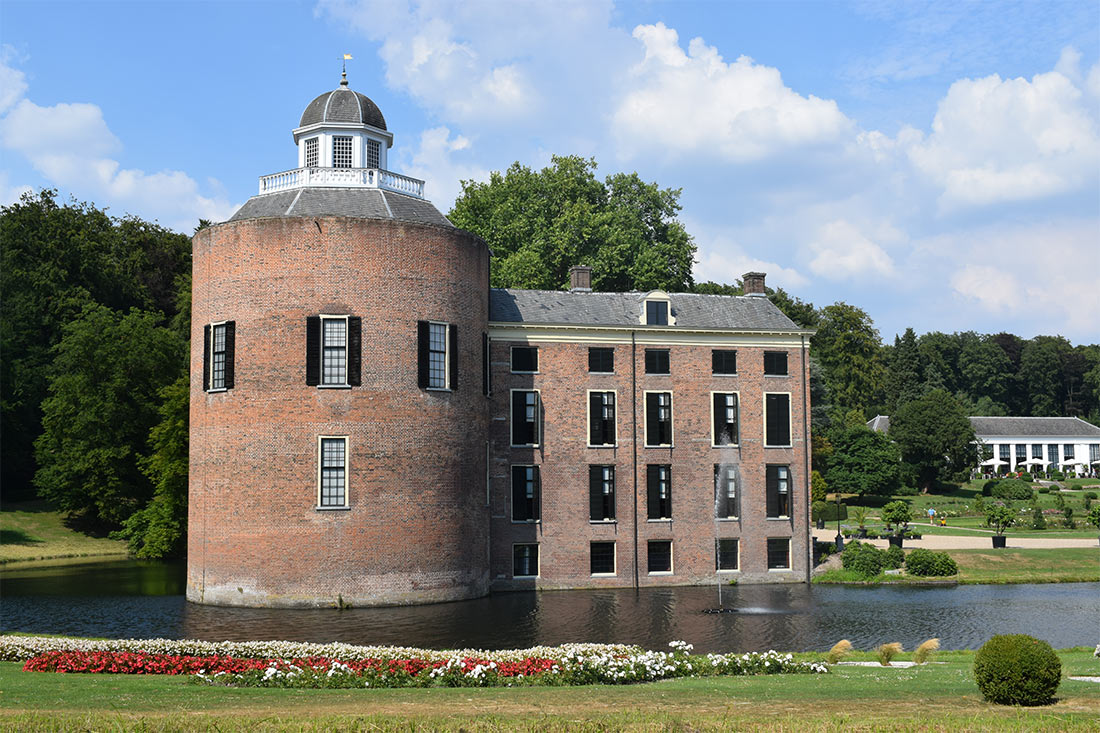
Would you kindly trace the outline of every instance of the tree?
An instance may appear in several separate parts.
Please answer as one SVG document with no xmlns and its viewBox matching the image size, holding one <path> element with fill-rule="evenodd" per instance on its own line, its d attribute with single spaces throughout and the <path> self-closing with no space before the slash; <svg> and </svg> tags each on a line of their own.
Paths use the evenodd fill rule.
<svg viewBox="0 0 1100 733">
<path fill-rule="evenodd" d="M 1003 535 L 1005 530 L 1015 524 L 1016 520 L 1016 511 L 1010 506 L 1000 503 L 995 503 L 986 510 L 987 524 L 994 529 L 997 535 Z"/>
<path fill-rule="evenodd" d="M 901 406 L 891 418 L 889 437 L 898 444 L 903 461 L 912 466 L 916 473 L 918 485 L 927 492 L 937 480 L 948 480 L 958 473 L 973 466 L 976 461 L 976 453 L 974 448 L 975 434 L 967 417 L 956 400 L 944 390 L 935 390 L 922 397 Z"/>
<path fill-rule="evenodd" d="M 124 315 L 101 305 L 87 305 L 76 320 L 66 325 L 51 367 L 47 399 L 43 403 L 43 434 L 34 442 L 39 465 L 34 481 L 42 497 L 93 526 L 116 527 L 145 505 L 153 493 L 153 485 L 141 470 L 141 458 L 151 428 L 159 422 L 160 389 L 178 378 L 185 368 L 185 344 L 172 330 L 157 325 L 158 315 L 134 309 Z"/>
<path fill-rule="evenodd" d="M 874 431 L 862 424 L 857 426 L 834 431 L 832 441 L 833 450 L 826 479 L 831 490 L 862 495 L 889 495 L 898 488 L 900 454 L 896 445 L 884 434 Z"/>
<path fill-rule="evenodd" d="M 1011 362 L 1003 349 L 988 337 L 968 343 L 959 354 L 959 366 L 966 392 L 976 403 L 986 399 L 1003 407 L 1007 403 L 1014 372 Z M 980 414 L 1004 414 L 984 412 Z"/>
<path fill-rule="evenodd" d="M 886 405 L 888 412 L 892 414 L 899 404 L 903 404 L 919 397 L 922 393 L 922 364 L 916 335 L 912 328 L 907 328 L 901 337 L 896 337 L 888 362 L 887 391 Z"/>
<path fill-rule="evenodd" d="M 912 519 L 911 509 L 907 502 L 900 500 L 895 500 L 884 505 L 881 511 L 881 515 L 883 520 L 888 526 L 893 525 L 895 528 L 895 533 L 900 536 Z"/>
<path fill-rule="evenodd" d="M 885 373 L 880 355 L 881 345 L 878 332 L 866 312 L 848 304 L 838 302 L 822 309 L 817 332 L 811 342 L 825 373 L 825 379 L 835 410 L 844 411 L 856 409 L 867 415 L 868 411 L 876 402 L 883 389 Z"/>
<path fill-rule="evenodd" d="M 660 189 L 656 183 L 644 183 L 636 173 L 616 173 L 601 182 L 595 178 L 596 161 L 575 156 L 553 156 L 551 165 L 537 172 L 515 162 L 504 174 L 493 172 L 488 182 L 462 181 L 463 191 L 449 215 L 453 223 L 482 237 L 492 250 L 491 277 L 493 286 L 558 290 L 567 285 L 569 268 L 575 265 L 591 265 L 594 289 L 612 291 L 664 289 L 670 291 L 686 291 L 692 286 L 691 270 L 695 252 L 694 242 L 678 219 L 680 189 Z"/>
</svg>

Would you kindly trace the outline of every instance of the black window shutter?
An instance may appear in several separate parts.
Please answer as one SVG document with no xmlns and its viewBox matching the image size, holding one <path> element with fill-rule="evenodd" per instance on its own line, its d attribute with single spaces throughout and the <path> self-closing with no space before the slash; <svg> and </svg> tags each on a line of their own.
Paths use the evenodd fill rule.
<svg viewBox="0 0 1100 733">
<path fill-rule="evenodd" d="M 417 321 L 417 354 L 418 376 L 418 387 L 423 389 L 429 387 L 429 323 L 426 321 Z"/>
<path fill-rule="evenodd" d="M 714 443 L 720 445 L 729 442 L 725 434 L 726 421 L 725 420 L 725 409 L 724 396 L 720 393 L 713 393 L 713 400 L 712 409 L 713 419 Z"/>
<path fill-rule="evenodd" d="M 526 518 L 524 515 L 526 503 L 525 488 L 525 466 L 513 466 L 511 479 L 512 495 L 512 519 L 517 520 Z"/>
<path fill-rule="evenodd" d="M 362 359 L 362 334 L 361 317 L 348 316 L 348 332 L 347 379 L 349 386 L 361 386 Z"/>
<path fill-rule="evenodd" d="M 590 465 L 589 470 L 590 515 L 590 519 L 595 520 L 603 520 L 603 501 L 602 482 L 603 466 Z"/>
<path fill-rule="evenodd" d="M 490 372 L 489 343 L 488 334 L 483 332 L 482 337 L 483 376 L 483 394 L 488 396 L 490 387 Z"/>
<path fill-rule="evenodd" d="M 647 465 L 647 481 L 648 509 L 647 514 L 649 519 L 656 519 L 660 518 L 659 494 L 659 467 L 655 465 Z"/>
<path fill-rule="evenodd" d="M 602 407 L 601 394 L 596 392 L 589 392 L 589 445 L 598 445 L 603 444 L 602 417 Z"/>
<path fill-rule="evenodd" d="M 716 513 L 717 517 L 729 517 L 727 497 L 723 479 L 723 467 L 719 464 L 714 464 L 714 481 Z"/>
<path fill-rule="evenodd" d="M 226 389 L 232 389 L 235 385 L 235 321 L 228 321 L 225 325 L 225 360 L 224 385 Z"/>
<path fill-rule="evenodd" d="M 778 475 L 777 468 L 769 465 L 766 469 L 766 513 L 768 517 L 774 517 L 779 516 Z"/>
<path fill-rule="evenodd" d="M 534 466 L 532 473 L 534 499 L 533 497 L 532 508 L 530 518 L 536 520 L 541 519 L 541 480 L 539 466 Z"/>
<path fill-rule="evenodd" d="M 321 340 L 321 320 L 319 316 L 311 316 L 307 318 L 306 331 L 306 381 L 307 385 L 315 386 L 320 384 Z"/>
<path fill-rule="evenodd" d="M 210 343 L 211 327 L 209 324 L 204 326 L 203 364 L 203 391 L 210 390 Z"/>
<path fill-rule="evenodd" d="M 646 438 L 645 443 L 649 445 L 655 445 L 660 444 L 660 428 L 658 418 L 659 414 L 657 394 L 651 393 L 646 395 Z"/>
<path fill-rule="evenodd" d="M 448 347 L 450 387 L 451 390 L 457 390 L 459 383 L 458 359 L 459 355 L 457 341 L 457 325 L 449 324 L 448 333 L 449 342 Z"/>
</svg>

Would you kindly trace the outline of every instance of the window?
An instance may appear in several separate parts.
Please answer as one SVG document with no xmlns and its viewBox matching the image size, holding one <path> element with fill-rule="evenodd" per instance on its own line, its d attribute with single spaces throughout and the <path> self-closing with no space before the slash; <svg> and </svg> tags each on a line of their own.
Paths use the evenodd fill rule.
<svg viewBox="0 0 1100 733">
<path fill-rule="evenodd" d="M 1031 458 L 1037 460 L 1041 460 L 1043 456 L 1043 448 L 1042 444 L 1032 444 L 1032 449 Z"/>
<path fill-rule="evenodd" d="M 511 394 L 512 413 L 511 439 L 513 446 L 537 446 L 539 442 L 539 427 L 540 415 L 539 392 L 533 391 L 513 390 Z"/>
<path fill-rule="evenodd" d="M 658 301 L 648 300 L 646 303 L 646 324 L 651 325 L 669 325 L 668 314 L 669 303 L 665 301 Z"/>
<path fill-rule="evenodd" d="M 1052 464 L 1057 464 L 1059 461 L 1059 452 L 1057 444 L 1048 444 L 1047 452 L 1048 454 L 1048 462 Z M 1002 456 L 1002 460 L 1007 460 L 1006 456 Z"/>
<path fill-rule="evenodd" d="M 306 325 L 306 383 L 313 386 L 332 387 L 357 386 L 361 384 L 361 318 L 352 316 L 335 316 L 324 315 L 308 317 Z"/>
<path fill-rule="evenodd" d="M 999 444 L 999 460 L 1007 463 L 1010 458 L 1010 444 Z"/>
<path fill-rule="evenodd" d="M 616 519 L 615 506 L 615 467 L 611 465 L 589 465 L 590 521 L 611 521 Z"/>
<path fill-rule="evenodd" d="M 769 570 L 776 569 L 790 569 L 790 538 L 767 538 L 767 561 Z"/>
<path fill-rule="evenodd" d="M 712 446 L 720 446 L 737 445 L 739 441 L 738 428 L 738 393 L 712 393 L 713 424 Z"/>
<path fill-rule="evenodd" d="M 322 508 L 341 507 L 347 507 L 347 487 L 346 483 L 347 463 L 347 437 L 320 437 L 319 442 L 319 501 L 318 506 Z"/>
<path fill-rule="evenodd" d="M 719 571 L 730 571 L 738 569 L 738 539 L 734 538 L 721 538 L 716 540 L 716 569 Z"/>
<path fill-rule="evenodd" d="M 771 518 L 788 518 L 790 513 L 790 472 L 788 466 L 767 465 L 766 470 L 766 517 Z"/>
<path fill-rule="evenodd" d="M 352 168 L 352 138 L 349 136 L 333 136 L 333 168 Z"/>
<path fill-rule="evenodd" d="M 1071 461 L 1075 459 L 1075 444 L 1064 444 L 1063 449 L 1063 455 L 1064 461 Z"/>
<path fill-rule="evenodd" d="M 712 373 L 718 375 L 732 375 L 736 374 L 736 350 L 712 350 Z"/>
<path fill-rule="evenodd" d="M 319 166 L 319 142 L 317 137 L 310 138 L 305 141 L 305 167 L 313 168 Z"/>
<path fill-rule="evenodd" d="M 672 573 L 672 544 L 670 540 L 649 540 L 647 547 L 647 569 L 650 574 L 659 573 Z"/>
<path fill-rule="evenodd" d="M 589 347 L 588 354 L 588 368 L 589 372 L 598 373 L 614 373 L 614 349 L 601 347 Z"/>
<path fill-rule="evenodd" d="M 616 444 L 616 433 L 615 392 L 601 392 L 591 391 L 589 395 L 589 446 L 612 446 Z"/>
<path fill-rule="evenodd" d="M 512 465 L 512 520 L 518 522 L 531 522 L 540 520 L 540 476 L 539 467 L 534 465 Z"/>
<path fill-rule="evenodd" d="M 234 388 L 235 321 L 228 321 L 221 323 L 206 325 L 204 331 L 203 388 L 208 391 L 228 390 Z"/>
<path fill-rule="evenodd" d="M 418 321 L 418 386 L 423 389 L 457 389 L 458 384 L 457 343 L 457 326 L 453 324 L 425 321 Z"/>
<path fill-rule="evenodd" d="M 380 145 L 378 141 L 368 138 L 366 148 L 366 168 L 380 168 Z"/>
<path fill-rule="evenodd" d="M 592 542 L 590 545 L 590 571 L 592 575 L 614 575 L 616 571 L 615 568 L 615 542 Z"/>
<path fill-rule="evenodd" d="M 651 520 L 664 520 L 671 519 L 671 498 L 670 465 L 647 465 L 647 517 Z"/>
<path fill-rule="evenodd" d="M 514 373 L 534 373 L 538 372 L 538 347 L 524 346 L 513 346 L 511 349 L 511 371 Z"/>
<path fill-rule="evenodd" d="M 648 374 L 670 374 L 670 362 L 668 349 L 645 349 L 645 372 Z"/>
<path fill-rule="evenodd" d="M 1100 460 L 1100 444 L 1089 444 L 1089 458 L 1091 464 Z"/>
<path fill-rule="evenodd" d="M 738 492 L 739 472 L 737 466 L 725 464 L 715 464 L 714 469 L 715 503 L 716 517 L 724 519 L 737 518 L 739 514 L 739 496 Z"/>
<path fill-rule="evenodd" d="M 534 544 L 517 544 L 513 545 L 513 577 L 517 578 L 528 577 L 537 577 L 539 573 L 539 560 L 538 543 Z"/>
<path fill-rule="evenodd" d="M 765 446 L 791 446 L 790 413 L 790 395 L 785 393 L 765 393 Z"/>
<path fill-rule="evenodd" d="M 646 418 L 646 446 L 671 446 L 673 442 L 672 423 L 672 394 L 668 392 L 647 392 L 645 396 Z"/>
<path fill-rule="evenodd" d="M 765 375 L 784 376 L 788 376 L 788 357 L 787 352 L 764 352 L 764 371 Z"/>
<path fill-rule="evenodd" d="M 1027 444 L 1016 444 L 1015 449 L 1015 458 L 1017 464 L 1024 463 L 1027 459 Z"/>
</svg>

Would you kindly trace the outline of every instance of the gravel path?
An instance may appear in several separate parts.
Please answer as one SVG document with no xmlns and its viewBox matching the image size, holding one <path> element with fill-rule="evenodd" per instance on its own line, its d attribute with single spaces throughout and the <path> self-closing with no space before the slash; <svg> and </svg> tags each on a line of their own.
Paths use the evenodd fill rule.
<svg viewBox="0 0 1100 733">
<path fill-rule="evenodd" d="M 920 540 L 906 539 L 903 544 L 906 549 L 923 548 L 935 550 L 958 549 L 992 549 L 991 534 L 978 534 L 972 536 L 935 535 L 925 534 Z M 1009 549 L 1100 547 L 1099 539 L 1067 538 L 1014 538 L 1010 536 L 1005 547 Z M 814 538 L 821 541 L 834 541 L 836 534 L 835 529 L 814 530 Z M 882 548 L 888 547 L 888 539 L 876 539 L 874 540 L 861 540 Z M 912 528 L 919 532 L 920 524 L 913 524 Z"/>
</svg>

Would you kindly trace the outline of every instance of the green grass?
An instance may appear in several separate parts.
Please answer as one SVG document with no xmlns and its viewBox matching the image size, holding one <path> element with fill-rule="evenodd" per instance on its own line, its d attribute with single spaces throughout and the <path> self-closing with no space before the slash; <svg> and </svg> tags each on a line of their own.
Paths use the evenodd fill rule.
<svg viewBox="0 0 1100 733">
<path fill-rule="evenodd" d="M 912 730 L 1094 730 L 1100 715 L 1100 685 L 1063 679 L 1056 704 L 1040 708 L 1015 708 L 984 703 L 971 676 L 972 651 L 936 652 L 932 664 L 905 669 L 837 665 L 830 674 L 686 679 L 638 685 L 610 686 L 461 689 L 342 690 L 236 689 L 196 685 L 177 677 L 24 673 L 18 663 L 0 663 L 0 727 L 13 730 L 64 729 L 109 730 L 484 730 L 488 731 L 633 730 Z M 1086 648 L 1059 651 L 1065 675 L 1100 675 L 1100 664 Z M 872 660 L 872 652 L 857 652 L 849 659 Z M 823 659 L 823 654 L 799 654 L 801 658 Z M 908 652 L 897 660 L 912 659 Z"/>
<path fill-rule="evenodd" d="M 1100 582 L 1100 546 L 1093 548 L 954 550 L 945 550 L 959 565 L 959 575 L 944 578 L 881 574 L 869 580 L 852 571 L 836 567 L 814 577 L 814 583 L 925 584 L 931 582 L 957 582 L 961 584 L 995 584 L 1073 582 Z"/>
<path fill-rule="evenodd" d="M 0 563 L 97 556 L 124 556 L 127 552 L 126 542 L 88 536 L 65 526 L 63 513 L 49 509 L 43 502 L 29 502 L 20 504 L 6 504 L 0 514 Z"/>
</svg>

